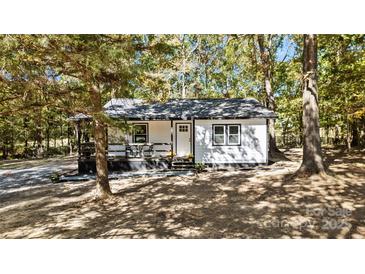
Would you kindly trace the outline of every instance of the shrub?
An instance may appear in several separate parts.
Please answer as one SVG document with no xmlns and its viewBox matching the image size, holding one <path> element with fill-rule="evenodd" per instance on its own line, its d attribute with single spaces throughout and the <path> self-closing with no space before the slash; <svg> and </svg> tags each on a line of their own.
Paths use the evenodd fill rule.
<svg viewBox="0 0 365 274">
<path fill-rule="evenodd" d="M 60 174 L 58 172 L 54 172 L 49 176 L 51 177 L 49 177 L 52 183 L 58 183 L 60 180 Z"/>
<path fill-rule="evenodd" d="M 206 166 L 205 165 L 204 163 L 196 163 L 194 167 L 196 171 L 196 172 L 200 173 L 204 171 L 205 171 Z"/>
</svg>

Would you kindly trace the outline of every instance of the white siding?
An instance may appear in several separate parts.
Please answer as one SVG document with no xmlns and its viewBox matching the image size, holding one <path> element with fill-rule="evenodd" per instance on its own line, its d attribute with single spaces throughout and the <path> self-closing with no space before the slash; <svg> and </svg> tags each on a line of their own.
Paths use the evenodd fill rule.
<svg viewBox="0 0 365 274">
<path fill-rule="evenodd" d="M 150 121 L 148 122 L 149 132 L 149 142 L 154 143 L 170 143 L 171 141 L 171 126 L 170 121 Z"/>
<path fill-rule="evenodd" d="M 245 119 L 223 120 L 195 120 L 195 160 L 198 164 L 200 162 L 217 164 L 224 163 L 267 163 L 267 132 L 266 119 Z M 212 124 L 241 124 L 241 146 L 212 146 Z M 141 123 L 148 124 L 148 134 L 150 143 L 171 143 L 171 125 L 170 121 L 134 121 L 128 123 Z M 109 128 L 108 131 L 109 139 L 109 143 L 120 143 L 124 139 L 131 143 L 132 141 L 132 135 L 123 135 L 119 129 L 114 130 Z M 112 152 L 113 149 L 124 149 L 124 146 L 116 145 L 109 145 L 109 156 L 124 156 L 124 153 L 116 152 Z M 191 123 L 191 121 L 174 121 L 173 124 L 174 151 L 176 152 L 176 144 L 175 140 L 176 130 L 176 123 Z M 160 150 L 170 150 L 170 145 L 156 146 L 155 149 Z M 156 153 L 156 156 L 160 155 L 164 155 L 167 153 Z"/>
<path fill-rule="evenodd" d="M 200 162 L 207 163 L 219 164 L 226 163 L 267 163 L 267 132 L 266 119 L 238 119 L 236 120 L 195 120 L 195 160 L 198 164 Z M 241 124 L 241 146 L 213 146 L 212 141 L 212 124 Z"/>
<path fill-rule="evenodd" d="M 170 121 L 149 121 L 148 124 L 149 138 L 149 142 L 154 143 L 171 143 L 171 125 Z M 156 145 L 153 149 L 160 150 L 171 150 L 171 146 L 169 145 Z M 161 153 L 156 153 L 156 156 L 166 156 L 168 152 L 159 152 Z"/>
</svg>

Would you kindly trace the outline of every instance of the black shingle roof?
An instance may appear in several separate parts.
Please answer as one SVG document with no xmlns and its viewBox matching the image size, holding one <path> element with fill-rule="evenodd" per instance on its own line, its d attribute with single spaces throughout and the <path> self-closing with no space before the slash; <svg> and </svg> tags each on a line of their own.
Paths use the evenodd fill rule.
<svg viewBox="0 0 365 274">
<path fill-rule="evenodd" d="M 193 118 L 208 119 L 225 119 L 248 118 L 276 118 L 276 114 L 262 105 L 255 99 L 248 98 L 250 99 L 182 99 L 170 100 L 165 103 L 146 103 L 140 100 L 126 99 L 114 99 L 108 102 L 104 107 L 106 112 L 110 117 L 127 119 L 132 120 L 157 120 L 180 119 L 189 119 Z"/>
</svg>

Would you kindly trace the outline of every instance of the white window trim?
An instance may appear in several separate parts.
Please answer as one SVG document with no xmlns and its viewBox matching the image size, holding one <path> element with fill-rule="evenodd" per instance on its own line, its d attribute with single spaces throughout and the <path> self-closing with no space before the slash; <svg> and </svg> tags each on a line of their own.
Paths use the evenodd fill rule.
<svg viewBox="0 0 365 274">
<path fill-rule="evenodd" d="M 226 143 L 226 126 L 224 125 L 213 125 L 213 145 L 218 146 L 224 146 Z M 223 135 L 224 139 L 223 143 L 216 143 L 215 140 L 215 136 L 217 135 L 219 136 Z M 216 134 L 215 132 L 215 128 L 217 127 L 223 127 L 223 134 Z"/>
<path fill-rule="evenodd" d="M 241 125 L 239 124 L 213 124 L 212 131 L 212 144 L 215 146 L 240 146 L 241 144 Z M 229 136 L 232 135 L 232 136 L 237 135 L 238 137 L 238 142 L 236 143 L 230 143 L 229 140 Z M 223 135 L 224 139 L 224 142 L 222 143 L 216 143 L 215 141 L 215 137 L 216 135 L 220 136 Z M 230 128 L 231 127 L 238 127 L 238 133 L 236 134 L 229 134 Z M 215 132 L 215 128 L 217 127 L 223 127 L 223 134 L 217 134 Z"/>
<path fill-rule="evenodd" d="M 149 139 L 149 131 L 148 133 L 149 128 L 148 124 L 144 123 L 133 123 L 133 126 L 136 126 L 141 125 L 146 127 L 146 134 L 139 134 L 135 134 L 135 129 L 133 129 L 132 134 L 132 143 L 137 143 L 135 139 L 135 136 L 138 135 L 143 136 L 145 135 L 146 137 L 146 143 L 148 143 Z"/>
<path fill-rule="evenodd" d="M 241 129 L 240 125 L 233 124 L 235 125 L 227 125 L 227 144 L 230 145 L 240 145 L 241 143 L 241 132 L 240 127 Z M 238 137 L 238 142 L 236 143 L 230 143 L 230 138 L 228 137 L 233 136 L 234 136 L 237 135 Z M 230 128 L 232 127 L 237 127 L 238 129 L 238 133 L 236 134 L 231 134 L 230 132 Z"/>
</svg>

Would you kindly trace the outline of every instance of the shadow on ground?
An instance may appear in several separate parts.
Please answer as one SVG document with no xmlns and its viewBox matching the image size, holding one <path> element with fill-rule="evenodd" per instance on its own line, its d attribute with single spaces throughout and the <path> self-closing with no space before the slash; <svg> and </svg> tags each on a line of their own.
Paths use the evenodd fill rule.
<svg viewBox="0 0 365 274">
<path fill-rule="evenodd" d="M 284 153 L 292 161 L 282 161 L 269 166 L 252 170 L 201 173 L 197 176 L 185 176 L 162 178 L 138 178 L 126 179 L 110 182 L 116 197 L 107 201 L 96 201 L 93 196 L 94 184 L 90 182 L 54 184 L 45 182 L 19 191 L 1 194 L 0 217 L 0 237 L 5 238 L 365 238 L 365 151 L 359 151 L 349 154 L 339 150 L 326 150 L 326 160 L 335 176 L 326 178 L 316 177 L 289 180 L 287 175 L 295 171 L 299 167 L 301 149 L 291 149 Z"/>
</svg>

